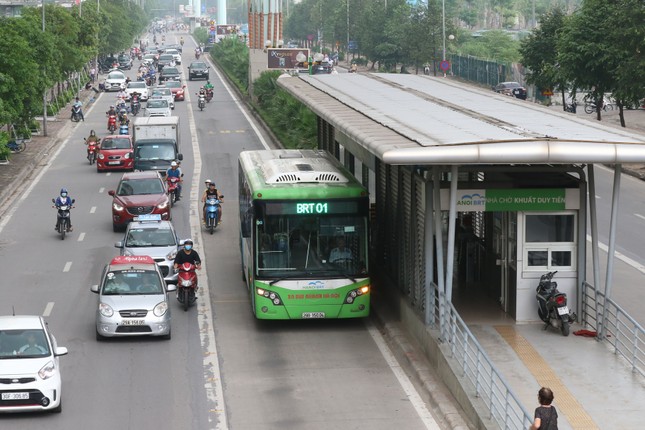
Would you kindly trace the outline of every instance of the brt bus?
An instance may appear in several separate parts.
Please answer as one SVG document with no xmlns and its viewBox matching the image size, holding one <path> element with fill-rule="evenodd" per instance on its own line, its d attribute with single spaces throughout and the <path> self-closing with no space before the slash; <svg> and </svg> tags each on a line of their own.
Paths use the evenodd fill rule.
<svg viewBox="0 0 645 430">
<path fill-rule="evenodd" d="M 326 152 L 314 150 L 268 150 L 242 152 L 239 157 L 240 250 L 244 277 L 250 292 L 252 310 L 257 319 L 355 318 L 368 316 L 370 308 L 370 282 L 368 274 L 368 235 L 369 200 L 367 190 L 336 160 Z"/>
</svg>

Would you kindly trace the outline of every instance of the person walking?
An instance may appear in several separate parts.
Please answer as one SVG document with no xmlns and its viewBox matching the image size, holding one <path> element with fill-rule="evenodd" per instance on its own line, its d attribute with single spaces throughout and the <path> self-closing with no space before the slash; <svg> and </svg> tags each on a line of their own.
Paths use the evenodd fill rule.
<svg viewBox="0 0 645 430">
<path fill-rule="evenodd" d="M 538 399 L 540 406 L 535 409 L 534 421 L 529 430 L 558 430 L 557 419 L 559 418 L 556 410 L 552 403 L 554 399 L 554 394 L 550 388 L 542 387 L 538 393 Z"/>
<path fill-rule="evenodd" d="M 90 78 L 92 83 L 94 83 L 96 78 L 96 68 L 93 66 L 90 70 Z"/>
</svg>

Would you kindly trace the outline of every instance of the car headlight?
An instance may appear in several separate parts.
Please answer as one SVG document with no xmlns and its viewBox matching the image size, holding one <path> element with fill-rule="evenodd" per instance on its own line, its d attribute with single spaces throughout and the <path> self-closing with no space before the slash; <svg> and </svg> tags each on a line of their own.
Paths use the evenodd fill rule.
<svg viewBox="0 0 645 430">
<path fill-rule="evenodd" d="M 102 160 L 105 158 L 103 154 L 104 153 L 99 153 L 98 158 Z"/>
<path fill-rule="evenodd" d="M 99 310 L 100 314 L 106 317 L 112 317 L 114 313 L 113 309 L 108 305 L 104 303 L 99 303 Z"/>
<path fill-rule="evenodd" d="M 153 314 L 158 317 L 162 316 L 166 313 L 168 309 L 168 305 L 166 301 L 158 303 L 153 310 Z"/>
<path fill-rule="evenodd" d="M 115 211 L 119 212 L 124 210 L 124 207 L 115 202 L 114 201 L 112 206 Z"/>
<path fill-rule="evenodd" d="M 42 367 L 38 372 L 39 377 L 44 380 L 48 379 L 53 376 L 54 376 L 55 372 L 55 365 L 53 361 L 50 361 Z"/>
<path fill-rule="evenodd" d="M 129 159 L 131 155 L 131 153 L 127 152 L 129 153 L 126 153 L 124 157 L 125 159 Z"/>
<path fill-rule="evenodd" d="M 162 210 L 166 208 L 168 205 L 168 200 L 167 200 L 162 203 L 161 203 L 158 205 L 157 206 L 158 209 L 162 209 Z"/>
<path fill-rule="evenodd" d="M 176 249 L 175 251 L 172 251 L 166 255 L 166 259 L 169 260 L 174 260 L 177 254 L 177 253 Z"/>
</svg>

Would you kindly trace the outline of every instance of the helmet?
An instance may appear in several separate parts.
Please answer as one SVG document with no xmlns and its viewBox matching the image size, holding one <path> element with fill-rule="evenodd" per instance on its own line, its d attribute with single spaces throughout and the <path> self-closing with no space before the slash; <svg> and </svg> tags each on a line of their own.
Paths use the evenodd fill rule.
<svg viewBox="0 0 645 430">
<path fill-rule="evenodd" d="M 64 194 L 63 193 L 67 194 L 68 192 L 66 188 L 61 188 L 60 193 L 60 194 Z"/>
<path fill-rule="evenodd" d="M 170 165 L 172 167 L 176 167 L 179 165 L 174 161 L 172 161 Z"/>
<path fill-rule="evenodd" d="M 205 182 L 205 184 L 210 184 L 212 181 L 210 179 L 206 179 Z"/>
<path fill-rule="evenodd" d="M 208 185 L 210 188 L 211 186 L 214 187 L 216 186 L 216 183 L 215 182 L 210 182 Z"/>
<path fill-rule="evenodd" d="M 187 239 L 184 241 L 184 245 L 193 245 L 193 243 L 192 239 Z"/>
<path fill-rule="evenodd" d="M 94 130 L 91 130 L 90 132 L 90 136 L 95 136 L 96 134 Z"/>
<path fill-rule="evenodd" d="M 110 105 L 110 109 L 114 109 L 116 107 L 114 105 Z"/>
</svg>

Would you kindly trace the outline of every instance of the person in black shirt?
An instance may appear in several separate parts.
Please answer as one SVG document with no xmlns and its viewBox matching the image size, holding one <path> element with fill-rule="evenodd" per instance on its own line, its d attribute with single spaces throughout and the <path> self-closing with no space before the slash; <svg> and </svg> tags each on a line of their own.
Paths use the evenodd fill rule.
<svg viewBox="0 0 645 430">
<path fill-rule="evenodd" d="M 184 243 L 184 249 L 178 252 L 174 260 L 174 267 L 176 271 L 182 263 L 188 262 L 196 266 L 197 270 L 201 269 L 201 259 L 198 253 L 193 248 L 193 242 L 191 239 L 187 239 Z"/>
</svg>

